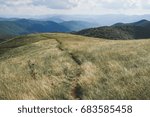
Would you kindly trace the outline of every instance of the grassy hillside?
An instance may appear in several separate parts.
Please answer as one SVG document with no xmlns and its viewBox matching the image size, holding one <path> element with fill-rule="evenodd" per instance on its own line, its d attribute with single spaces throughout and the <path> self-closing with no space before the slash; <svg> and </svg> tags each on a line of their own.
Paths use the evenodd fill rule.
<svg viewBox="0 0 150 117">
<path fill-rule="evenodd" d="M 130 40 L 126 41 L 98 39 L 72 35 L 68 34 L 50 34 L 42 34 L 23 36 L 15 38 L 0 44 L 0 99 L 150 99 L 150 40 Z"/>
</svg>

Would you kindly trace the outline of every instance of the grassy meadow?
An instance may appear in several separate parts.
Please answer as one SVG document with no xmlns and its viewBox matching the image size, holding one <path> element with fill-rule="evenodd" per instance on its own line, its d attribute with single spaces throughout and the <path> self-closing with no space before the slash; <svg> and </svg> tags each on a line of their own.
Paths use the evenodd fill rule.
<svg viewBox="0 0 150 117">
<path fill-rule="evenodd" d="M 122 100 L 127 99 L 150 99 L 150 39 L 134 40 L 110 40 L 87 37 L 68 34 L 58 33 L 45 33 L 41 34 L 32 34 L 30 35 L 17 37 L 4 42 L 0 43 L 0 100 L 7 99 L 15 99 L 19 100 L 22 99 L 26 99 L 59 100 L 57 99 L 66 100 L 70 99 L 81 100 L 89 100 L 118 99 Z"/>
</svg>

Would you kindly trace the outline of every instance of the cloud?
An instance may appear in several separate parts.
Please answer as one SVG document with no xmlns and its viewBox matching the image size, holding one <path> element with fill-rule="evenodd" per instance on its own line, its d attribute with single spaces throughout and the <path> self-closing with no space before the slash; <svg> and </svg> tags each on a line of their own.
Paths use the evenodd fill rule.
<svg viewBox="0 0 150 117">
<path fill-rule="evenodd" d="M 29 17 L 31 16 L 46 15 L 52 12 L 54 12 L 54 11 L 42 5 L 37 6 L 32 3 L 35 1 L 31 0 L 24 0 L 26 1 L 20 0 L 4 0 L 6 1 L 0 0 L 1 4 L 0 5 L 0 16 L 11 17 L 22 17 L 26 16 L 24 17 L 29 16 Z"/>
<path fill-rule="evenodd" d="M 32 15 L 59 14 L 87 14 L 85 15 L 92 14 L 129 14 L 133 15 L 138 14 L 150 14 L 150 0 L 0 0 L 0 15 L 6 15 L 6 16 L 11 14 L 15 16 L 24 15 L 22 14 Z"/>
<path fill-rule="evenodd" d="M 4 5 L 12 6 L 21 5 L 26 5 L 34 3 L 33 2 L 33 0 L 24 0 L 26 1 L 22 0 L 7 0 L 3 1 L 5 0 L 0 0 L 1 4 Z"/>
<path fill-rule="evenodd" d="M 100 1 L 99 2 L 101 6 L 101 7 L 111 9 L 149 9 L 150 11 L 150 0 L 117 0 L 119 1 L 114 0 L 97 0 L 97 2 Z"/>
<path fill-rule="evenodd" d="M 43 5 L 49 8 L 54 9 L 70 9 L 77 6 L 77 4 L 76 0 L 34 0 L 34 4 L 37 5 Z"/>
<path fill-rule="evenodd" d="M 141 2 L 143 8 L 148 9 L 150 10 L 150 0 L 146 0 L 143 2 Z"/>
<path fill-rule="evenodd" d="M 134 9 L 138 8 L 149 9 L 149 7 L 148 7 L 150 4 L 150 0 L 118 0 L 120 1 L 114 0 L 93 0 L 93 3 L 95 3 L 95 7 L 98 7 L 107 9 L 111 9 L 115 10 L 120 9 Z"/>
<path fill-rule="evenodd" d="M 40 5 L 45 6 L 52 9 L 69 9 L 77 6 L 77 1 L 79 0 L 7 0 L 3 1 L 5 0 L 0 0 L 1 4 L 7 5 L 10 6 L 16 6 L 25 5 L 29 5 L 42 6 Z"/>
</svg>

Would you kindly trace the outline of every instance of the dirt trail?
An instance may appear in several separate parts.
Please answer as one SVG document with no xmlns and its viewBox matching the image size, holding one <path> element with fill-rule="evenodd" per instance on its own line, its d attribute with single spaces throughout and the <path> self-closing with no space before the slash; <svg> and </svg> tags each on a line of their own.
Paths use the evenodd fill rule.
<svg viewBox="0 0 150 117">
<path fill-rule="evenodd" d="M 70 96 L 71 94 L 72 98 L 78 100 L 76 99 L 81 100 L 82 100 L 82 96 L 83 94 L 81 86 L 79 84 L 79 80 L 82 73 L 81 66 L 82 63 L 80 61 L 73 53 L 68 52 L 68 50 L 63 47 L 63 44 L 60 40 L 53 38 L 57 41 L 58 45 L 59 46 L 57 46 L 59 50 L 64 52 L 67 53 L 70 58 L 77 64 L 78 68 L 76 69 L 79 69 L 79 73 L 76 74 L 76 77 L 73 78 L 71 82 L 71 85 L 72 87 L 70 91 Z M 45 36 L 43 37 L 49 38 L 51 37 Z"/>
<path fill-rule="evenodd" d="M 61 51 L 65 51 L 68 55 L 78 66 L 80 72 L 77 74 L 75 78 L 73 78 L 72 83 L 71 96 L 74 98 L 72 99 L 77 99 L 82 100 L 82 94 L 83 96 L 82 91 L 82 89 L 78 82 L 79 82 L 79 79 L 81 75 L 81 70 L 82 72 L 80 64 L 81 66 L 82 63 L 77 59 L 79 58 L 75 58 L 77 57 L 72 53 L 69 53 L 65 48 L 64 50 L 63 45 L 61 41 L 57 39 L 55 39 L 58 43 L 59 44 L 58 47 Z"/>
</svg>

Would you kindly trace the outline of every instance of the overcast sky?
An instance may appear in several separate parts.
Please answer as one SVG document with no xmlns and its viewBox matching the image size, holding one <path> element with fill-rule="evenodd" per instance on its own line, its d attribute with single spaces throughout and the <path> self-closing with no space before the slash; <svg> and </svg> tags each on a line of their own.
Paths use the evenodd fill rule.
<svg viewBox="0 0 150 117">
<path fill-rule="evenodd" d="M 150 0 L 0 0 L 0 16 L 11 16 L 15 17 L 34 16 L 42 15 L 61 14 L 77 14 L 92 15 L 99 14 L 97 15 L 104 14 L 118 14 L 137 15 L 150 14 Z"/>
</svg>

